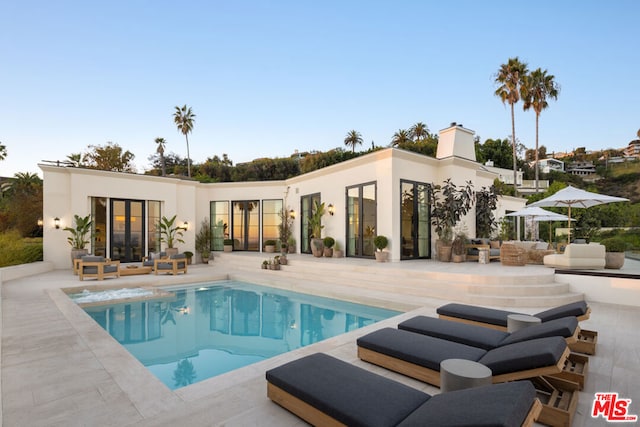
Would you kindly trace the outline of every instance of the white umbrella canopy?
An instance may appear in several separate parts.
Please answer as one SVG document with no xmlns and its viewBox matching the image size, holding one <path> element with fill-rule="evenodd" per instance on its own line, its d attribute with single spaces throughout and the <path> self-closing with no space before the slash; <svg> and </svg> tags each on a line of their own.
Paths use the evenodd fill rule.
<svg viewBox="0 0 640 427">
<path fill-rule="evenodd" d="M 507 214 L 505 216 L 516 217 L 528 217 L 535 221 L 555 221 L 566 220 L 569 218 L 567 216 L 543 209 L 541 207 L 537 207 L 529 205 L 518 211 Z M 532 228 L 534 228 L 535 238 L 538 239 L 538 227 L 536 226 Z M 525 222 L 525 226 L 527 225 Z M 550 238 L 551 241 L 551 235 Z"/>
<path fill-rule="evenodd" d="M 528 206 L 537 207 L 564 207 L 568 208 L 568 220 L 571 221 L 571 207 L 587 208 L 598 205 L 607 203 L 629 201 L 625 198 L 617 197 L 594 193 L 579 189 L 572 186 L 567 187 L 544 199 L 533 203 Z M 569 234 L 570 232 L 570 223 L 569 225 Z M 571 241 L 569 235 L 569 241 Z"/>
</svg>

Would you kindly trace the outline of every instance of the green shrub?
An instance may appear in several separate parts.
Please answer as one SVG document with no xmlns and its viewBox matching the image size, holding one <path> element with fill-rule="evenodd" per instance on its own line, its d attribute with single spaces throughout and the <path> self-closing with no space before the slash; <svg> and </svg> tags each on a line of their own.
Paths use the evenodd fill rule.
<svg viewBox="0 0 640 427">
<path fill-rule="evenodd" d="M 19 232 L 14 230 L 0 234 L 0 267 L 23 264 L 39 261 L 43 259 L 42 239 L 38 238 L 22 239 Z"/>
<path fill-rule="evenodd" d="M 267 240 L 264 242 L 265 246 L 275 246 L 277 241 L 269 239 L 271 240 Z"/>
<path fill-rule="evenodd" d="M 607 252 L 624 252 L 627 246 L 626 242 L 621 238 L 617 237 L 613 237 L 611 238 L 605 239 L 599 242 L 605 246 Z"/>
<path fill-rule="evenodd" d="M 331 237 L 326 237 L 323 239 L 323 243 L 326 248 L 331 248 L 333 247 L 335 243 L 335 239 Z"/>
<path fill-rule="evenodd" d="M 382 235 L 379 235 L 374 238 L 374 244 L 378 250 L 382 251 L 381 250 L 387 247 L 388 243 L 388 241 L 387 237 Z"/>
</svg>

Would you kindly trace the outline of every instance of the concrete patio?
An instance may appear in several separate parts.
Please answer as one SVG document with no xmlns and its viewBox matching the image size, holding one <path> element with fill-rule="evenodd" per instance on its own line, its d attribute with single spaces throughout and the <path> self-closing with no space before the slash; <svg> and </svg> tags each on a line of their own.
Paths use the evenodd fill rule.
<svg viewBox="0 0 640 427">
<path fill-rule="evenodd" d="M 302 421 L 268 400 L 266 394 L 265 370 L 304 355 L 322 351 L 432 394 L 439 393 L 438 389 L 357 360 L 355 341 L 357 337 L 380 327 L 393 325 L 417 314 L 436 316 L 435 309 L 447 300 L 375 290 L 378 299 L 387 299 L 392 305 L 409 311 L 397 317 L 174 391 L 169 390 L 62 292 L 62 288 L 97 285 L 94 281 L 79 282 L 70 269 L 48 271 L 20 278 L 11 278 L 16 273 L 6 270 L 2 276 L 2 351 L 1 370 L 2 422 L 8 426 L 164 425 L 287 426 L 306 425 Z M 605 420 L 591 418 L 590 412 L 595 392 L 618 392 L 621 398 L 632 399 L 630 413 L 640 414 L 640 340 L 635 328 L 640 322 L 640 308 L 624 297 L 627 293 L 640 294 L 640 290 L 626 286 L 622 298 L 615 304 L 587 299 L 593 310 L 591 318 L 580 325 L 584 328 L 599 332 L 597 354 L 590 357 L 589 374 L 574 421 L 573 426 L 601 426 Z M 335 284 L 310 280 L 289 282 L 276 272 L 259 270 L 258 261 L 263 255 L 242 257 L 256 269 L 239 269 L 218 259 L 209 265 L 192 266 L 186 276 L 131 276 L 99 282 L 105 285 L 131 286 L 205 282 L 230 277 L 273 286 L 277 284 L 303 292 L 351 294 L 353 300 L 371 301 L 371 291 L 335 280 Z M 370 260 L 344 259 L 335 262 L 375 269 L 403 267 L 410 276 L 412 271 L 424 269 L 442 269 L 462 275 L 478 274 L 477 263 L 448 264 L 426 261 L 378 264 Z M 549 270 L 541 266 L 527 266 L 520 270 L 493 263 L 486 267 L 486 274 L 495 275 L 548 274 Z M 640 262 L 627 260 L 624 273 L 640 275 Z M 330 275 L 334 261 L 319 259 L 323 269 Z M 547 307 L 525 307 L 516 311 L 533 313 Z M 578 278 L 585 284 L 589 278 Z"/>
</svg>

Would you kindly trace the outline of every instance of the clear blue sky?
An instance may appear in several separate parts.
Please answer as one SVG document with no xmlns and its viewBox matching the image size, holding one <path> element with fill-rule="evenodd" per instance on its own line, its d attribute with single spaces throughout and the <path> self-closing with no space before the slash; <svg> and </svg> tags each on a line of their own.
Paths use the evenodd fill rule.
<svg viewBox="0 0 640 427">
<path fill-rule="evenodd" d="M 456 120 L 483 138 L 504 138 L 511 134 L 509 111 L 494 94 L 494 76 L 500 65 L 515 56 L 554 75 L 561 86 L 560 98 L 541 114 L 540 143 L 555 152 L 584 146 L 588 149 L 622 148 L 635 138 L 640 124 L 640 3 L 636 0 L 592 1 L 373 1 L 143 1 L 56 1 L 4 0 L 0 5 L 0 140 L 8 149 L 8 158 L 0 164 L 0 176 L 11 176 L 17 172 L 41 172 L 36 164 L 43 160 L 64 160 L 66 156 L 111 141 L 134 153 L 139 173 L 150 167 L 149 156 L 155 152 L 155 137 L 165 137 L 168 151 L 186 157 L 186 143 L 171 120 L 175 105 L 189 104 L 197 116 L 190 142 L 192 160 L 197 163 L 226 152 L 235 164 L 261 157 L 284 157 L 298 151 L 344 147 L 344 135 L 353 128 L 361 133 L 366 145 L 387 146 L 394 132 L 423 120 L 434 133 Z M 516 107 L 516 137 L 529 148 L 535 145 L 535 113 L 523 112 L 519 103 Z"/>
</svg>

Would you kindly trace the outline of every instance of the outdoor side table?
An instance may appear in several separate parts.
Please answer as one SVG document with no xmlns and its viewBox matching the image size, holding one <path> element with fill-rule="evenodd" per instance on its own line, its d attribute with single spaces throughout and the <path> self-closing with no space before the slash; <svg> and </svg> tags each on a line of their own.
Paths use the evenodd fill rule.
<svg viewBox="0 0 640 427">
<path fill-rule="evenodd" d="M 481 264 L 488 264 L 490 260 L 490 255 L 489 257 L 490 251 L 487 249 L 479 249 L 478 252 L 478 263 Z"/>
<path fill-rule="evenodd" d="M 541 319 L 533 316 L 520 314 L 509 314 L 507 317 L 507 332 L 512 333 L 525 328 L 529 326 L 535 325 L 541 323 Z"/>
<path fill-rule="evenodd" d="M 462 359 L 446 359 L 440 363 L 440 386 L 441 392 L 445 392 L 470 388 L 492 384 L 492 371 L 484 365 L 473 361 Z"/>
</svg>

